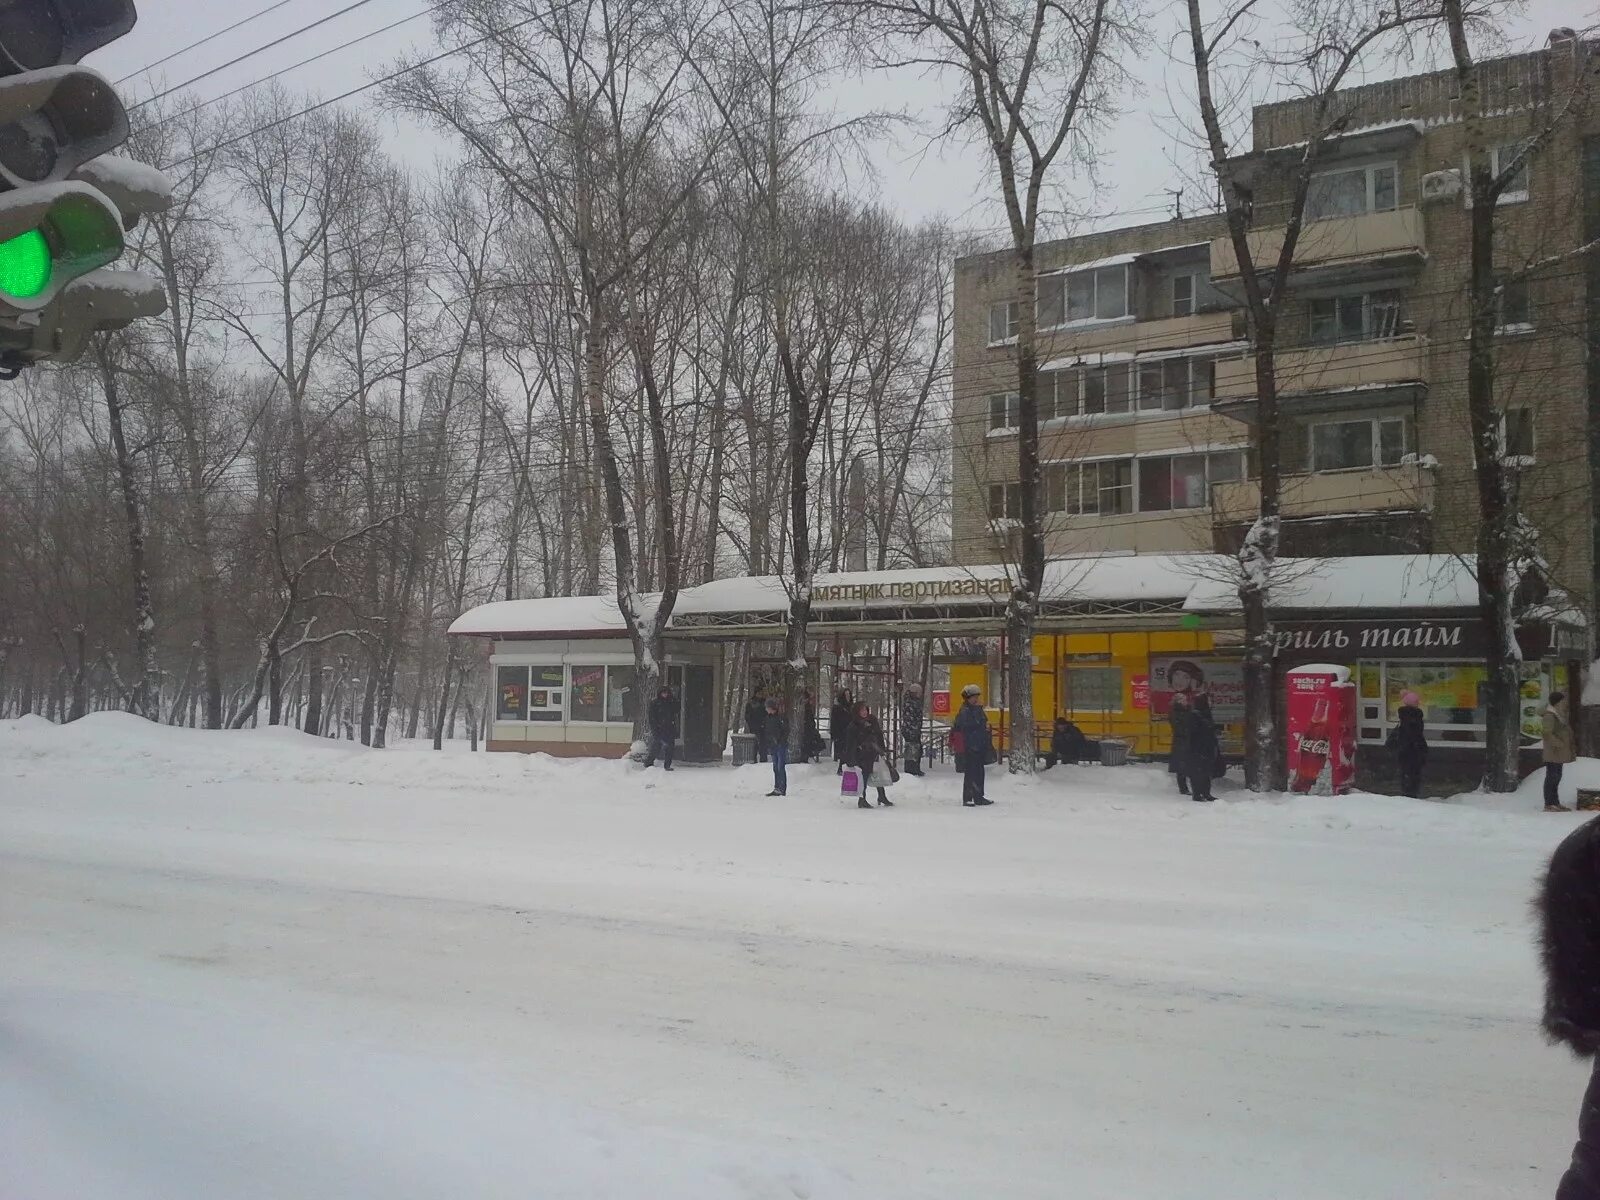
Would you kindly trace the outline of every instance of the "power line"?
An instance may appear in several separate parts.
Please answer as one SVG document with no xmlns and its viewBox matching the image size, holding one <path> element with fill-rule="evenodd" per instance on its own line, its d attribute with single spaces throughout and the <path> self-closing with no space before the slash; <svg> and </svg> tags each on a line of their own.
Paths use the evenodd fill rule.
<svg viewBox="0 0 1600 1200">
<path fill-rule="evenodd" d="M 116 80 L 115 84 L 119 86 L 131 79 L 149 72 L 183 55 L 231 32 L 259 18 L 288 5 L 295 0 L 278 0 L 267 7 L 238 20 L 222 29 L 199 39 L 167 55 Z"/>
<path fill-rule="evenodd" d="M 353 2 L 338 10 L 311 22 L 187 80 L 183 83 L 168 88 L 132 106 L 130 111 L 135 111 L 204 80 L 334 20 L 369 4 L 373 0 L 353 0 Z"/>
</svg>

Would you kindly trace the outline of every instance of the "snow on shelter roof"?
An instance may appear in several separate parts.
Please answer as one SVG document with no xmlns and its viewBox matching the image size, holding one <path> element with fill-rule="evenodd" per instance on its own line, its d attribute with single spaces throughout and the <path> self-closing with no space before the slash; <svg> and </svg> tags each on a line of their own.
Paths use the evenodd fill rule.
<svg viewBox="0 0 1600 1200">
<path fill-rule="evenodd" d="M 1471 560 L 1449 555 L 1390 555 L 1318 559 L 1279 559 L 1271 606 L 1286 610 L 1349 609 L 1463 609 L 1477 606 Z M 1188 612 L 1231 614 L 1239 609 L 1232 556 L 1199 552 L 1186 554 L 1104 555 L 1051 560 L 1047 565 L 1043 601 L 1063 603 L 1171 602 Z M 816 580 L 812 607 L 824 621 L 829 611 L 868 608 L 1003 606 L 1010 586 L 1006 567 L 996 564 L 822 574 Z M 544 637 L 621 637 L 627 629 L 611 595 L 498 601 L 469 610 L 450 625 L 451 634 Z M 788 608 L 789 595 L 780 576 L 726 578 L 682 590 L 674 615 L 780 613 Z M 655 603 L 654 595 L 639 598 L 647 608 Z"/>
</svg>

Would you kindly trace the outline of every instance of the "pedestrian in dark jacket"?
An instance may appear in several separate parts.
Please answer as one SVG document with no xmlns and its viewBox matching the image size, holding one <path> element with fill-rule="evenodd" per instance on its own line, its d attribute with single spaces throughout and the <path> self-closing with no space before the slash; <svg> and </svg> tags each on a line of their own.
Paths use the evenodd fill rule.
<svg viewBox="0 0 1600 1200">
<path fill-rule="evenodd" d="M 1186 720 L 1187 736 L 1182 774 L 1188 783 L 1192 800 L 1200 802 L 1214 802 L 1211 786 L 1220 747 L 1216 725 L 1212 716 L 1209 698 L 1203 694 L 1193 698 L 1189 706 Z"/>
<path fill-rule="evenodd" d="M 804 756 L 808 761 L 815 761 L 826 745 L 818 727 L 816 704 L 811 692 L 807 689 L 803 691 L 804 699 L 804 718 L 805 724 L 803 735 L 805 739 Z"/>
<path fill-rule="evenodd" d="M 1407 692 L 1402 697 L 1402 703 L 1397 712 L 1397 723 L 1389 737 L 1389 748 L 1395 753 L 1400 777 L 1402 795 L 1421 798 L 1421 776 L 1428 754 L 1424 714 L 1420 706 L 1420 698 L 1416 692 Z"/>
<path fill-rule="evenodd" d="M 1600 1049 L 1600 818 L 1584 824 L 1566 837 L 1553 853 L 1535 903 L 1541 928 L 1541 955 L 1545 981 L 1543 1029 L 1550 1042 L 1567 1046 L 1579 1059 L 1593 1060 Z M 1570 1165 L 1555 1192 L 1556 1200 L 1600 1200 L 1600 1064 L 1596 1063 L 1579 1111 L 1578 1139 Z"/>
<path fill-rule="evenodd" d="M 971 683 L 962 689 L 963 702 L 953 724 L 953 732 L 961 738 L 961 765 L 963 776 L 963 806 L 990 806 L 992 801 L 985 797 L 985 769 L 989 756 L 993 751 L 993 740 L 986 714 L 981 701 L 981 692 L 977 685 Z"/>
<path fill-rule="evenodd" d="M 774 780 L 773 789 L 767 796 L 785 796 L 787 788 L 788 735 L 788 723 L 775 697 L 765 702 L 760 733 L 758 739 L 765 752 L 770 754 Z"/>
<path fill-rule="evenodd" d="M 1189 795 L 1190 790 L 1187 775 L 1190 722 L 1189 700 L 1186 693 L 1179 692 L 1172 695 L 1168 715 L 1168 720 L 1171 732 L 1171 745 L 1168 762 L 1169 773 L 1175 776 L 1180 795 Z"/>
<path fill-rule="evenodd" d="M 1046 757 L 1045 767 L 1049 769 L 1059 763 L 1078 763 L 1091 756 L 1089 740 L 1076 725 L 1065 717 L 1057 717 L 1054 722 L 1050 745 L 1050 752 Z"/>
<path fill-rule="evenodd" d="M 836 763 L 836 774 L 842 773 L 845 762 L 844 754 L 854 707 L 853 697 L 848 689 L 840 689 L 830 712 L 829 738 L 832 744 L 833 756 Z"/>
<path fill-rule="evenodd" d="M 901 705 L 901 734 L 903 745 L 904 769 L 907 774 L 919 776 L 923 774 L 921 764 L 923 753 L 923 730 L 924 712 L 923 699 L 920 687 L 913 684 L 907 686 Z"/>
<path fill-rule="evenodd" d="M 861 771 L 863 795 L 858 798 L 858 808 L 872 808 L 864 794 L 868 782 L 880 761 L 887 763 L 889 756 L 881 724 L 865 701 L 855 704 L 847 736 L 846 763 Z M 887 796 L 885 788 L 880 784 L 876 788 L 878 806 L 893 807 Z"/>
<path fill-rule="evenodd" d="M 744 708 L 745 731 L 755 736 L 757 762 L 766 762 L 768 753 L 765 733 L 767 721 L 767 700 L 764 688 L 757 685 Z"/>
<path fill-rule="evenodd" d="M 670 772 L 673 768 L 673 754 L 679 726 L 678 703 L 669 687 L 663 686 L 648 707 L 647 716 L 650 733 L 650 746 L 645 768 L 653 766 L 658 756 L 664 760 L 664 769 Z"/>
</svg>

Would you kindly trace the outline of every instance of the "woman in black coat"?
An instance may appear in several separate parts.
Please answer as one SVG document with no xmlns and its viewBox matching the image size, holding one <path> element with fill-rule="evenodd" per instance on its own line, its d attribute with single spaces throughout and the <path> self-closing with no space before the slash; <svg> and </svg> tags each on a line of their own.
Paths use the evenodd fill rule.
<svg viewBox="0 0 1600 1200">
<path fill-rule="evenodd" d="M 1554 851 L 1536 901 L 1541 928 L 1541 955 L 1545 978 L 1544 1031 L 1550 1042 L 1567 1046 L 1579 1059 L 1592 1060 L 1600 1048 L 1600 821 L 1590 820 L 1567 837 Z M 1556 1200 L 1600 1200 L 1600 1067 L 1594 1067 L 1578 1116 L 1579 1136 L 1570 1165 L 1556 1191 Z"/>
<path fill-rule="evenodd" d="M 1214 770 L 1220 747 L 1216 725 L 1212 716 L 1209 698 L 1203 694 L 1193 698 L 1189 706 L 1185 724 L 1187 728 L 1184 756 L 1180 767 L 1181 777 L 1188 781 L 1192 801 L 1214 802 L 1211 787 Z"/>
<path fill-rule="evenodd" d="M 847 734 L 846 761 L 861 771 L 863 794 L 874 769 L 880 760 L 886 761 L 889 757 L 881 724 L 866 702 L 859 702 L 855 707 Z M 892 807 L 883 786 L 877 786 L 877 802 L 879 806 Z M 858 808 L 872 808 L 864 794 L 858 798 Z"/>
<path fill-rule="evenodd" d="M 1390 735 L 1389 748 L 1396 754 L 1403 796 L 1421 798 L 1421 776 L 1428 754 L 1423 712 L 1420 706 L 1420 699 L 1415 692 L 1408 692 L 1402 698 L 1402 704 L 1397 712 L 1397 723 Z"/>
<path fill-rule="evenodd" d="M 836 764 L 836 774 L 841 774 L 845 763 L 845 754 L 854 707 L 853 699 L 848 689 L 840 689 L 830 711 L 829 737 L 832 744 L 833 754 Z"/>
<path fill-rule="evenodd" d="M 1171 744 L 1168 762 L 1169 773 L 1175 776 L 1180 794 L 1189 795 L 1187 778 L 1189 729 L 1189 701 L 1186 693 L 1179 692 L 1172 694 L 1168 717 L 1171 733 Z"/>
</svg>

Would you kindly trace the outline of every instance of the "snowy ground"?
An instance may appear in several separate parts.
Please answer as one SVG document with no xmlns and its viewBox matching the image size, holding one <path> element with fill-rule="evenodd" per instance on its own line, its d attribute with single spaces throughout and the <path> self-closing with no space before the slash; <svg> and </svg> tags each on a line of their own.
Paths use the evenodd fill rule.
<svg viewBox="0 0 1600 1200">
<path fill-rule="evenodd" d="M 1581 818 L 1538 813 L 1537 780 L 1519 797 L 1444 804 L 1371 797 L 1183 803 L 1158 769 L 1060 768 L 1032 785 L 994 781 L 995 808 L 963 811 L 953 775 L 898 788 L 896 810 L 860 812 L 838 801 L 832 775 L 796 768 L 789 798 L 769 801 L 765 768 L 642 773 L 624 765 L 409 749 L 369 752 L 277 731 L 204 735 L 105 714 L 59 729 L 32 718 L 0 727 L 0 1198 L 34 1200 L 297 1198 L 1082 1198 L 1086 1200 L 1394 1200 L 1549 1197 L 1568 1153 L 1584 1071 L 1536 1038 L 1538 987 L 1526 905 L 1542 856 Z M 1584 762 L 1568 778 L 1600 781 L 1600 763 Z"/>
</svg>

